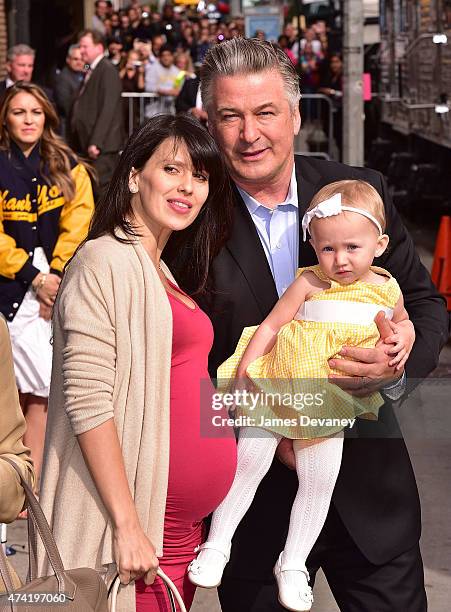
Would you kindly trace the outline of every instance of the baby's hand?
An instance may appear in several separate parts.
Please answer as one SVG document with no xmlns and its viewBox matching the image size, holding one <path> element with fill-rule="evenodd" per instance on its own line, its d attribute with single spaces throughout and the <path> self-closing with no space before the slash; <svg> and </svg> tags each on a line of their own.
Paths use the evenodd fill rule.
<svg viewBox="0 0 451 612">
<path fill-rule="evenodd" d="M 390 366 L 396 366 L 396 371 L 402 370 L 411 352 L 415 339 L 415 332 L 413 324 L 410 320 L 405 320 L 398 323 L 389 322 L 393 334 L 385 339 L 385 344 L 394 344 L 387 352 L 390 355 L 397 355 L 389 363 Z"/>
<path fill-rule="evenodd" d="M 229 413 L 233 414 L 237 407 L 242 407 L 246 405 L 245 399 L 248 393 L 251 393 L 256 390 L 252 382 L 248 377 L 245 372 L 238 371 L 235 378 L 232 383 L 231 387 L 230 392 L 234 397 L 236 401 L 234 403 L 229 409 Z"/>
</svg>

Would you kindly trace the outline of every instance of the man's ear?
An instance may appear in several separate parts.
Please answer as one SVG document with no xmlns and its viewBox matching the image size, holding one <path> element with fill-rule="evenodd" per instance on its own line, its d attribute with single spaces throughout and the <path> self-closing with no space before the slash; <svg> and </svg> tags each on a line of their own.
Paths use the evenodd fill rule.
<svg viewBox="0 0 451 612">
<path fill-rule="evenodd" d="M 384 234 L 378 238 L 378 241 L 376 249 L 375 254 L 376 257 L 380 257 L 385 251 L 386 250 L 389 243 L 389 236 L 386 234 Z"/>
<path fill-rule="evenodd" d="M 298 135 L 299 132 L 301 127 L 301 118 L 299 108 L 297 107 L 294 111 L 293 115 L 294 131 L 294 135 Z"/>
</svg>

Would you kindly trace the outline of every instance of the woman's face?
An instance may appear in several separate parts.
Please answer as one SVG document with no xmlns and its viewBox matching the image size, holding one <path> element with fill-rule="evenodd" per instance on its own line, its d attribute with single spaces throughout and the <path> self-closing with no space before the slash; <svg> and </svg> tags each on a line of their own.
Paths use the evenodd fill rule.
<svg viewBox="0 0 451 612">
<path fill-rule="evenodd" d="M 175 63 L 176 67 L 180 69 L 181 70 L 187 70 L 188 66 L 188 58 L 185 54 L 180 54 L 176 59 Z"/>
<path fill-rule="evenodd" d="M 330 68 L 333 74 L 339 74 L 342 70 L 342 64 L 341 59 L 337 56 L 332 56 L 330 60 Z"/>
<path fill-rule="evenodd" d="M 137 187 L 139 192 L 132 195 L 131 205 L 134 215 L 138 221 L 143 223 L 155 233 L 163 229 L 174 231 L 179 231 L 184 229 L 194 222 L 206 200 L 209 192 L 208 173 L 196 171 L 193 167 L 190 156 L 185 145 L 181 143 L 175 150 L 173 138 L 168 138 L 161 143 L 152 156 L 146 163 L 142 170 L 130 176 L 130 183 L 131 191 Z"/>
<path fill-rule="evenodd" d="M 37 99 L 32 95 L 26 92 L 19 92 L 10 101 L 6 115 L 6 126 L 10 136 L 18 145 L 23 150 L 32 148 L 39 140 L 43 133 L 45 122 L 45 116 L 43 107 Z"/>
</svg>

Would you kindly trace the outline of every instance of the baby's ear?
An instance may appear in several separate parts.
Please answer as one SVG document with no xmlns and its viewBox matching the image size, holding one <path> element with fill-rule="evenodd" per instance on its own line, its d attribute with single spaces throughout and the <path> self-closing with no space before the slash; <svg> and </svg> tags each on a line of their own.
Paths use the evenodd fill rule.
<svg viewBox="0 0 451 612">
<path fill-rule="evenodd" d="M 389 241 L 389 236 L 386 234 L 382 234 L 378 239 L 378 241 L 375 254 L 376 257 L 380 257 L 385 251 L 387 248 Z"/>
</svg>

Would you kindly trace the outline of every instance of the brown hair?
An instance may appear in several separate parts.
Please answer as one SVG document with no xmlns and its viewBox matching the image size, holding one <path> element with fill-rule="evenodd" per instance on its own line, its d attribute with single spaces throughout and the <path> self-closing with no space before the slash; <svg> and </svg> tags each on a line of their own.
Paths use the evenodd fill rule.
<svg viewBox="0 0 451 612">
<path fill-rule="evenodd" d="M 95 46 L 100 44 L 102 45 L 104 50 L 106 49 L 106 40 L 102 33 L 97 30 L 93 29 L 85 29 L 78 34 L 78 41 L 80 41 L 82 37 L 83 37 L 90 35 Z"/>
<path fill-rule="evenodd" d="M 313 198 L 307 210 L 310 211 L 320 203 L 339 193 L 342 195 L 342 204 L 364 210 L 372 214 L 379 222 L 384 233 L 386 225 L 385 209 L 381 197 L 375 188 L 368 183 L 362 180 L 343 180 L 329 183 L 318 191 Z"/>
<path fill-rule="evenodd" d="M 35 84 L 19 81 L 6 90 L 0 101 L 0 149 L 10 151 L 11 138 L 6 125 L 6 119 L 11 101 L 15 96 L 22 92 L 32 95 L 42 107 L 45 117 L 44 129 L 40 140 L 41 172 L 50 184 L 54 184 L 61 190 L 66 201 L 71 201 L 75 195 L 75 183 L 71 174 L 72 160 L 79 164 L 80 160 L 57 133 L 59 121 L 53 106 L 43 90 Z"/>
</svg>

